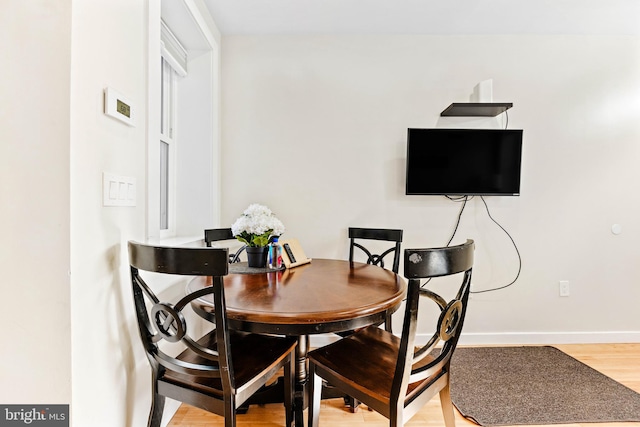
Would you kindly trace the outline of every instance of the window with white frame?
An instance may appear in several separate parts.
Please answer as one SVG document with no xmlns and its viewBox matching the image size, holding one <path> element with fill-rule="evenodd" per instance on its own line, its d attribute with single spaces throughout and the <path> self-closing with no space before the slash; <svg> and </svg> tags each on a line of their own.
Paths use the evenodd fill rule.
<svg viewBox="0 0 640 427">
<path fill-rule="evenodd" d="M 160 221 L 160 237 L 167 237 L 175 235 L 175 187 L 175 173 L 176 141 L 175 137 L 176 133 L 176 87 L 177 73 L 163 55 L 161 62 L 161 106 L 159 151 L 160 155 L 159 175 L 160 189 Z"/>
<path fill-rule="evenodd" d="M 172 237 L 176 235 L 176 194 L 177 190 L 176 161 L 178 149 L 177 135 L 176 131 L 179 113 L 178 104 L 178 79 L 187 77 L 187 52 L 164 21 L 161 21 L 161 48 L 160 105 L 159 178 L 159 228 L 160 238 Z"/>
<path fill-rule="evenodd" d="M 149 50 L 148 85 L 147 178 L 147 241 L 165 244 L 178 244 L 196 241 L 204 229 L 217 226 L 220 218 L 219 111 L 220 92 L 219 69 L 220 52 L 216 29 L 207 13 L 189 0 L 164 0 L 149 4 Z M 170 30 L 166 23 L 173 25 Z M 161 26 L 157 26 L 159 16 Z"/>
</svg>

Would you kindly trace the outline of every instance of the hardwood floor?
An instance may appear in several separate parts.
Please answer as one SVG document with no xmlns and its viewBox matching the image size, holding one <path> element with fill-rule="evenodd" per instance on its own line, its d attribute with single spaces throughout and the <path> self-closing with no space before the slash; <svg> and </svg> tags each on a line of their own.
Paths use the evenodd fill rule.
<svg viewBox="0 0 640 427">
<path fill-rule="evenodd" d="M 633 344 L 606 344 L 554 345 L 559 349 L 630 388 L 640 393 L 640 343 Z M 388 426 L 388 420 L 376 413 L 363 408 L 354 414 L 344 409 L 342 399 L 323 400 L 320 415 L 320 426 L 325 427 L 379 427 Z M 259 406 L 252 406 L 247 414 L 237 415 L 237 422 L 239 427 L 261 427 L 282 426 L 284 423 L 282 406 L 277 404 Z M 224 426 L 224 420 L 220 417 L 193 407 L 182 405 L 167 427 L 183 427 Z M 406 426 L 423 427 L 445 427 L 437 396 L 408 422 Z M 549 427 L 640 427 L 640 422 L 629 423 L 601 423 L 554 425 Z M 456 422 L 458 427 L 476 426 L 456 413 Z"/>
</svg>

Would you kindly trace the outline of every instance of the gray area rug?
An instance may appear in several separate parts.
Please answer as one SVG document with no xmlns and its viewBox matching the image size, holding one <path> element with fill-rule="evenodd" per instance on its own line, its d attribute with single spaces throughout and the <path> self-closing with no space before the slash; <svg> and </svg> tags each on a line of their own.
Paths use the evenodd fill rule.
<svg viewBox="0 0 640 427">
<path fill-rule="evenodd" d="M 459 347 L 453 357 L 451 371 L 451 394 L 453 403 L 465 418 L 484 426 L 582 423 L 595 422 L 617 422 L 640 421 L 640 394 L 630 389 L 555 348 L 546 346 L 542 347 Z"/>
</svg>

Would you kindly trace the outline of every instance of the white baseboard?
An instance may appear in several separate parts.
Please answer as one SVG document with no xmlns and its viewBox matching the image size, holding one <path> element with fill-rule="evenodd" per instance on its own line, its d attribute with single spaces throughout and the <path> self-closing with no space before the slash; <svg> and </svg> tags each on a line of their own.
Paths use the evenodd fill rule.
<svg viewBox="0 0 640 427">
<path fill-rule="evenodd" d="M 487 333 L 463 333 L 460 340 L 460 345 L 496 345 L 503 344 L 507 345 L 520 344 L 539 344 L 543 345 L 554 344 L 585 344 L 608 343 L 640 343 L 640 331 L 591 331 L 589 332 L 521 332 Z"/>
<path fill-rule="evenodd" d="M 460 340 L 460 345 L 539 345 L 562 344 L 584 344 L 607 343 L 640 343 L 640 331 L 601 331 L 597 332 L 513 332 L 491 333 L 463 333 Z M 322 334 L 310 336 L 310 346 L 316 348 L 336 341 L 341 338 L 332 334 Z M 426 343 L 431 335 L 419 334 L 416 338 L 418 344 Z"/>
<path fill-rule="evenodd" d="M 169 398 L 166 398 L 165 402 L 165 406 L 162 418 L 161 427 L 166 427 L 169 423 L 179 408 L 182 403 Z"/>
</svg>

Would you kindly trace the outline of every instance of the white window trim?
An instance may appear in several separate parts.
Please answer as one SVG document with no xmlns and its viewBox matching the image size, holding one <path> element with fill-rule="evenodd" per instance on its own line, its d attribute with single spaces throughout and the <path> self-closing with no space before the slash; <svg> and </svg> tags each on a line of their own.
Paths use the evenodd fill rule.
<svg viewBox="0 0 640 427">
<path fill-rule="evenodd" d="M 161 20 L 161 55 L 167 61 L 180 77 L 185 77 L 187 74 L 187 52 L 177 39 L 173 33 L 169 28 L 164 21 Z"/>
<path fill-rule="evenodd" d="M 168 208 L 168 228 L 164 229 L 160 227 L 159 232 L 160 239 L 166 239 L 176 236 L 176 205 L 177 195 L 176 191 L 177 183 L 176 167 L 178 151 L 178 130 L 176 126 L 177 108 L 177 73 L 173 68 L 171 62 L 165 59 L 165 64 L 168 66 L 162 68 L 173 70 L 167 77 L 166 71 L 161 74 L 169 81 L 165 87 L 165 81 L 160 82 L 164 89 L 168 88 L 170 92 L 169 105 L 165 105 L 165 100 L 161 98 L 161 105 L 168 108 L 161 108 L 162 113 L 161 123 L 165 124 L 165 130 L 161 128 L 159 142 L 165 142 L 168 146 L 168 198 L 167 202 Z M 164 50 L 162 56 L 164 59 Z"/>
<path fill-rule="evenodd" d="M 212 53 L 212 87 L 211 98 L 214 114 L 211 119 L 212 132 L 209 136 L 212 150 L 212 162 L 211 211 L 208 216 L 207 227 L 219 227 L 221 210 L 220 142 L 220 47 L 221 35 L 203 0 L 164 0 L 148 3 L 148 17 L 147 62 L 148 66 L 146 115 L 147 147 L 147 170 L 144 179 L 146 183 L 146 230 L 144 240 L 149 243 L 170 244 L 187 243 L 201 238 L 200 234 L 194 235 L 192 229 L 183 234 L 179 217 L 176 222 L 176 237 L 160 238 L 160 190 L 159 186 L 160 152 L 160 95 L 159 91 L 161 75 L 160 69 L 162 49 L 172 49 L 161 42 L 163 11 L 165 1 L 173 7 L 177 5 L 179 15 L 183 12 L 193 20 L 194 26 L 209 46 Z M 166 15 L 173 19 L 173 15 Z"/>
</svg>

